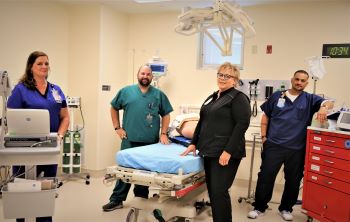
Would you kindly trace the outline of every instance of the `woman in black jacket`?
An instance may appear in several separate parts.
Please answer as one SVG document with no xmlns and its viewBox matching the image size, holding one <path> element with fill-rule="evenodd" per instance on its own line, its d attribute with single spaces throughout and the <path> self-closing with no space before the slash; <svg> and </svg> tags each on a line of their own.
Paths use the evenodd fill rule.
<svg viewBox="0 0 350 222">
<path fill-rule="evenodd" d="M 208 191 L 211 204 L 214 222 L 228 222 L 232 221 L 231 199 L 228 191 L 232 184 L 241 160 L 246 155 L 244 135 L 249 125 L 251 113 L 249 99 L 245 94 L 235 89 L 235 87 L 238 83 L 239 79 L 239 69 L 230 63 L 224 63 L 218 68 L 217 77 L 217 83 L 219 90 L 215 92 L 206 99 L 203 104 L 200 111 L 200 119 L 195 130 L 194 136 L 191 143 L 182 155 L 186 155 L 192 151 L 195 156 L 197 148 L 200 156 L 204 158 L 204 166 Z"/>
</svg>

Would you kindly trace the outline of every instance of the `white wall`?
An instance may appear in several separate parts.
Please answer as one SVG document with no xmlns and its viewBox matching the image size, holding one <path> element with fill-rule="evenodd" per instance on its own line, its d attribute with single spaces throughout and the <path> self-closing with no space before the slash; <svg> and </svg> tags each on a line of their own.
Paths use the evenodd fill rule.
<svg viewBox="0 0 350 222">
<path fill-rule="evenodd" d="M 46 52 L 49 57 L 51 68 L 50 76 L 48 80 L 59 85 L 66 92 L 68 88 L 68 20 L 66 11 L 64 6 L 58 4 L 42 3 L 19 3 L 6 1 L 0 3 L 0 25 L 1 29 L 0 40 L 0 70 L 7 70 L 10 76 L 10 80 L 13 85 L 17 83 L 19 78 L 23 75 L 27 59 L 30 53 L 37 50 Z"/>
<path fill-rule="evenodd" d="M 102 169 L 115 163 L 114 155 L 119 146 L 119 142 L 112 126 L 110 116 L 110 102 L 118 89 L 125 85 L 127 81 L 127 16 L 112 9 L 99 5 L 81 5 L 70 7 L 70 59 L 69 92 L 74 96 L 81 96 L 83 111 L 85 119 L 84 151 L 85 159 L 85 167 L 89 169 Z M 102 91 L 102 85 L 111 85 L 111 91 Z"/>
<path fill-rule="evenodd" d="M 102 169 L 107 166 L 111 166 L 115 164 L 114 154 L 119 150 L 121 141 L 114 130 L 110 115 L 110 103 L 119 89 L 127 85 L 128 71 L 128 45 L 128 16 L 106 7 L 102 7 L 101 12 L 101 34 L 100 61 L 99 84 L 98 95 L 99 93 L 98 108 L 98 128 L 97 132 L 98 138 L 98 146 L 96 147 L 97 169 Z M 111 91 L 101 91 L 101 85 L 111 85 Z"/>
<path fill-rule="evenodd" d="M 85 167 L 96 170 L 98 158 L 96 152 L 98 145 L 97 129 L 98 125 L 97 119 L 98 109 L 98 97 L 100 62 L 100 6 L 96 5 L 78 5 L 69 8 L 69 21 L 70 19 L 69 29 L 69 89 L 67 94 L 71 96 L 81 96 L 81 104 L 85 121 L 84 136 L 85 139 L 83 153 L 85 161 Z"/>
</svg>

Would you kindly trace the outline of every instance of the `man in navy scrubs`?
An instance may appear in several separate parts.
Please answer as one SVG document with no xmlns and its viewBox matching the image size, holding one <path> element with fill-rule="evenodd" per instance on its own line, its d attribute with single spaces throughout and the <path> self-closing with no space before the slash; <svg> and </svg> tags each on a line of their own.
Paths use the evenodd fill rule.
<svg viewBox="0 0 350 222">
<path fill-rule="evenodd" d="M 266 102 L 261 105 L 261 108 L 264 113 L 261 122 L 261 135 L 263 144 L 262 161 L 258 178 L 255 195 L 254 209 L 248 213 L 248 218 L 255 219 L 263 214 L 268 207 L 267 203 L 271 200 L 273 192 L 274 183 L 277 175 L 282 165 L 284 164 L 285 184 L 281 202 L 278 209 L 281 216 L 284 220 L 289 221 L 293 220 L 292 209 L 298 198 L 300 182 L 303 176 L 306 141 L 306 132 L 307 128 L 311 123 L 313 115 L 318 111 L 316 118 L 321 122 L 325 121 L 327 117 L 327 111 L 333 107 L 333 102 L 326 100 L 319 96 L 305 92 L 304 90 L 308 83 L 309 76 L 307 72 L 303 70 L 299 70 L 295 72 L 291 82 L 292 88 L 285 91 L 279 91 L 274 93 Z"/>
</svg>

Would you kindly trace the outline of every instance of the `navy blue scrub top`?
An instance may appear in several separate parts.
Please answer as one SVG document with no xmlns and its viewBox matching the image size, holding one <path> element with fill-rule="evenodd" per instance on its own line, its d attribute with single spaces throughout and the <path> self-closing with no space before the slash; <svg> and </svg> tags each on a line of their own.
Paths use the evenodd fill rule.
<svg viewBox="0 0 350 222">
<path fill-rule="evenodd" d="M 292 102 L 285 94 L 280 91 L 273 94 L 266 102 L 261 105 L 261 109 L 269 119 L 267 135 L 267 140 L 286 148 L 298 150 L 305 148 L 306 138 L 306 129 L 311 123 L 313 115 L 318 111 L 324 99 L 319 96 L 305 92 L 303 92 Z M 284 98 L 284 104 L 282 103 Z"/>
<path fill-rule="evenodd" d="M 17 84 L 12 91 L 11 95 L 8 100 L 7 105 L 8 108 L 12 108 L 14 109 L 18 108 L 25 109 L 46 109 L 49 111 L 50 119 L 50 132 L 57 132 L 59 128 L 60 120 L 60 114 L 61 108 L 67 107 L 66 99 L 62 91 L 59 86 L 52 84 L 48 82 L 47 88 L 45 93 L 43 96 L 37 89 L 33 90 L 28 88 L 22 83 Z"/>
</svg>

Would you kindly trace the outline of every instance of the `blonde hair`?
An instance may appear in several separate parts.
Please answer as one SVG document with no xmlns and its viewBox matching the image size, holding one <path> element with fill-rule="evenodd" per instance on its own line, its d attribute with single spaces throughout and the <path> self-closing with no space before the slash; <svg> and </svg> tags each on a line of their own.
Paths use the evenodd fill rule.
<svg viewBox="0 0 350 222">
<path fill-rule="evenodd" d="M 219 74 L 220 70 L 227 69 L 231 70 L 232 74 L 232 76 L 235 78 L 236 82 L 235 80 L 235 84 L 234 86 L 236 87 L 240 79 L 240 73 L 239 68 L 235 65 L 229 62 L 226 62 L 222 64 L 218 67 L 217 71 Z"/>
</svg>

